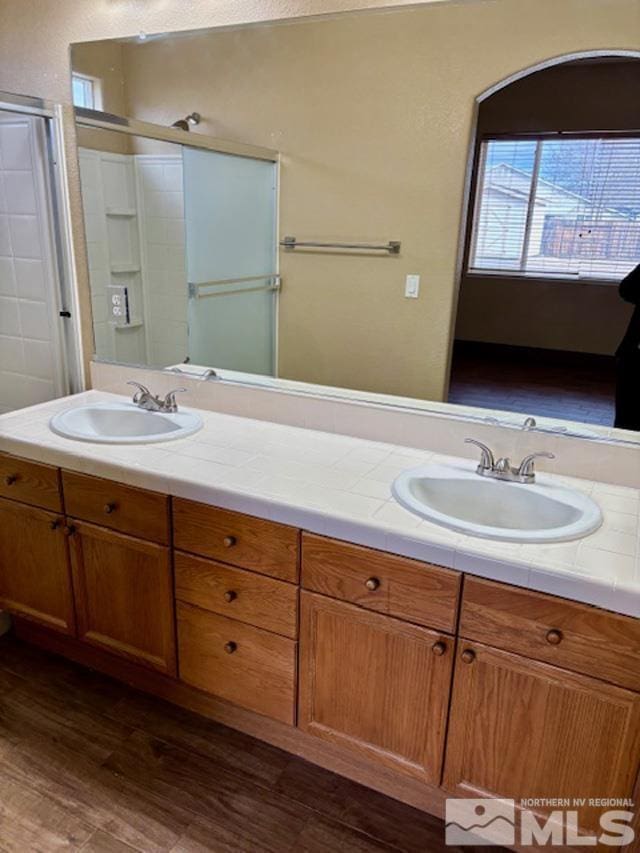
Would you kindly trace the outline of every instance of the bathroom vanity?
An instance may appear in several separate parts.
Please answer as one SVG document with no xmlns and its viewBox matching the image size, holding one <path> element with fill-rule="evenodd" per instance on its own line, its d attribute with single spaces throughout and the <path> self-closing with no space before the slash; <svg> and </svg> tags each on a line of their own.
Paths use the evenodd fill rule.
<svg viewBox="0 0 640 853">
<path fill-rule="evenodd" d="M 296 525 L 276 520 L 278 504 L 253 497 L 252 513 L 234 510 L 234 501 L 251 498 L 252 488 L 229 490 L 208 483 L 206 470 L 182 479 L 168 467 L 169 449 L 136 448 L 130 462 L 97 453 L 95 446 L 48 437 L 44 429 L 60 400 L 4 423 L 0 459 L 0 607 L 13 613 L 18 636 L 251 734 L 439 816 L 446 796 L 537 798 L 586 797 L 635 798 L 640 764 L 640 619 L 527 587 L 513 565 L 514 584 L 478 576 L 483 570 L 466 571 L 389 551 L 371 525 L 372 547 L 333 535 L 326 514 L 322 527 L 311 512 Z M 596 830 L 600 808 L 581 809 L 582 830 Z"/>
</svg>

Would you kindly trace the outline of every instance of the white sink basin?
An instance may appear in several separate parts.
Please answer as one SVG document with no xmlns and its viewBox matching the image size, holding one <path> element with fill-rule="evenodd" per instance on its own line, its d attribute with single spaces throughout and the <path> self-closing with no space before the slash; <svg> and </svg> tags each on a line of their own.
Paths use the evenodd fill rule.
<svg viewBox="0 0 640 853">
<path fill-rule="evenodd" d="M 436 524 L 474 536 L 491 539 L 524 543 L 538 543 L 567 541 L 584 537 L 598 529 L 602 522 L 602 514 L 598 505 L 587 495 L 544 481 L 533 484 L 520 484 L 484 478 L 472 471 L 461 468 L 432 464 L 405 471 L 398 476 L 391 489 L 397 501 L 408 510 Z"/>
<path fill-rule="evenodd" d="M 201 417 L 192 411 L 181 410 L 175 413 L 153 412 L 142 409 L 133 403 L 98 403 L 68 409 L 54 416 L 50 421 L 50 430 L 69 439 L 88 442 L 116 444 L 140 444 L 167 441 L 185 437 L 198 431 L 203 425 Z"/>
</svg>

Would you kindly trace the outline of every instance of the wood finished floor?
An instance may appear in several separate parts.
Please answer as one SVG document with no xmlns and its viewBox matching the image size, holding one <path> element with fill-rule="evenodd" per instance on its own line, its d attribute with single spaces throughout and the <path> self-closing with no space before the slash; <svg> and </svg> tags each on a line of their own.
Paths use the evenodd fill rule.
<svg viewBox="0 0 640 853">
<path fill-rule="evenodd" d="M 585 356 L 581 358 L 573 354 L 494 345 L 457 345 L 454 349 L 448 402 L 453 403 L 607 426 L 613 426 L 615 411 L 615 365 L 612 359 Z"/>
<path fill-rule="evenodd" d="M 95 853 L 241 851 L 280 853 L 367 853 L 371 851 L 406 851 L 410 853 L 451 853 L 458 848 L 445 847 L 442 823 L 438 820 L 252 738 L 131 689 L 102 676 L 7 637 L 0 638 L 0 850 L 15 853 L 44 853 L 80 850 Z M 482 846 L 482 853 L 499 850 Z M 467 846 L 460 853 L 474 853 Z"/>
</svg>

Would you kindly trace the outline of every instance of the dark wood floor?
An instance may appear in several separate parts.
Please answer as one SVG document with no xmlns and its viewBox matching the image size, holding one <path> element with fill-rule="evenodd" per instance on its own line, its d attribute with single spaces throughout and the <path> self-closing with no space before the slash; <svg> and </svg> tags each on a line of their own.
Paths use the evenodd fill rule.
<svg viewBox="0 0 640 853">
<path fill-rule="evenodd" d="M 0 638 L 0 850 L 21 853 L 79 850 L 95 853 L 241 851 L 352 853 L 393 850 L 432 853 L 457 850 L 445 847 L 442 822 L 254 739 L 121 685 L 107 678 L 23 644 L 10 635 Z M 483 853 L 497 848 L 481 847 Z"/>
<path fill-rule="evenodd" d="M 461 404 L 608 426 L 613 425 L 615 392 L 615 362 L 613 358 L 555 351 L 462 342 L 456 342 L 453 355 L 449 402 Z"/>
</svg>

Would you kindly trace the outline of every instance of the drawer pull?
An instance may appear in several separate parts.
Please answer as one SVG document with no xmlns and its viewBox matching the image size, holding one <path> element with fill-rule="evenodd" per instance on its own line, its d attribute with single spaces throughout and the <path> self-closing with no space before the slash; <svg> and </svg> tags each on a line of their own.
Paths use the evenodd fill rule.
<svg viewBox="0 0 640 853">
<path fill-rule="evenodd" d="M 227 654 L 231 654 L 235 652 L 237 649 L 237 645 L 234 641 L 230 641 L 225 644 L 224 649 Z"/>
<path fill-rule="evenodd" d="M 228 535 L 230 536 L 224 536 L 223 543 L 225 548 L 230 548 L 234 546 L 235 546 L 237 541 L 235 536 Z"/>
<path fill-rule="evenodd" d="M 237 594 L 234 590 L 229 590 L 224 593 L 224 598 L 227 603 L 231 603 L 232 602 L 237 598 Z"/>
<path fill-rule="evenodd" d="M 76 530 L 75 526 L 71 525 L 68 525 L 63 528 L 63 532 L 65 536 L 70 537 L 75 534 Z"/>
<path fill-rule="evenodd" d="M 9 475 L 5 476 L 4 481 L 7 486 L 11 486 L 15 484 L 16 483 L 18 479 L 18 475 L 14 474 Z"/>
<path fill-rule="evenodd" d="M 546 639 L 548 643 L 552 645 L 556 645 L 560 644 L 563 638 L 563 635 L 561 631 L 557 629 L 550 629 L 546 635 Z"/>
<path fill-rule="evenodd" d="M 117 508 L 117 504 L 114 502 L 109 502 L 104 505 L 104 512 L 107 514 L 112 514 Z"/>
<path fill-rule="evenodd" d="M 60 521 L 58 520 L 52 520 L 49 522 L 49 526 L 50 530 L 55 531 L 60 527 Z"/>
<path fill-rule="evenodd" d="M 373 591 L 377 590 L 380 586 L 380 580 L 376 577 L 370 577 L 365 581 L 365 586 L 368 590 Z"/>
<path fill-rule="evenodd" d="M 470 649 L 466 649 L 461 653 L 461 658 L 464 663 L 469 664 L 473 663 L 476 657 L 476 653 Z"/>
<path fill-rule="evenodd" d="M 447 647 L 446 642 L 438 641 L 433 644 L 432 649 L 433 654 L 437 656 L 441 656 L 445 654 Z"/>
</svg>

